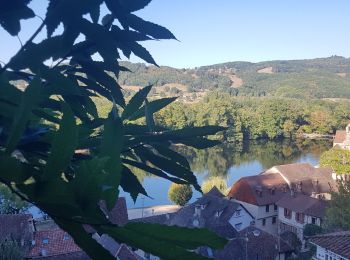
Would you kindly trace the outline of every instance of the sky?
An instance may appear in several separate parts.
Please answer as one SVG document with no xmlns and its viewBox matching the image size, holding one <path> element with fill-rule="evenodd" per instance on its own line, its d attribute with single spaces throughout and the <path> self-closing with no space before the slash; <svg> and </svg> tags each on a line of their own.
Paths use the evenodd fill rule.
<svg viewBox="0 0 350 260">
<path fill-rule="evenodd" d="M 350 15 L 350 1 L 346 0 L 217 0 L 154 0 L 145 9 L 135 13 L 144 19 L 163 25 L 172 31 L 179 41 L 171 40 L 153 41 L 142 43 L 150 52 L 158 64 L 180 68 L 187 68 L 232 61 L 247 61 L 256 62 L 269 60 L 302 59 L 325 57 L 336 55 L 350 57 Z M 20 47 L 18 39 L 9 36 L 0 28 L 0 61 L 6 62 Z M 39 17 L 30 20 L 19 36 L 24 43 L 40 23 Z M 33 0 L 31 5 L 39 15 L 45 16 L 46 0 Z M 132 61 L 140 61 L 132 56 Z"/>
</svg>

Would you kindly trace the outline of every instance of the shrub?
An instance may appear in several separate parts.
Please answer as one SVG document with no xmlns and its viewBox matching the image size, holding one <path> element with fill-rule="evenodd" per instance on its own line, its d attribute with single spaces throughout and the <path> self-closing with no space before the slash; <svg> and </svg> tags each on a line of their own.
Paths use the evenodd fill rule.
<svg viewBox="0 0 350 260">
<path fill-rule="evenodd" d="M 174 203 L 178 205 L 183 206 L 191 199 L 193 193 L 191 187 L 188 185 L 184 185 L 173 183 L 170 187 L 168 193 L 168 198 Z"/>
<path fill-rule="evenodd" d="M 322 227 L 312 224 L 308 224 L 306 225 L 305 226 L 304 231 L 304 235 L 307 236 L 313 236 L 319 234 L 321 234 L 323 231 Z"/>
</svg>

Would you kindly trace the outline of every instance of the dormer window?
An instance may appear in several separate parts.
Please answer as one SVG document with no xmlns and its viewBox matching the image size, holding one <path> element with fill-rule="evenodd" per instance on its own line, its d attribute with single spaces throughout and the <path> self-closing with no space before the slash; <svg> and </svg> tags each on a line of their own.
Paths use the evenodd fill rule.
<svg viewBox="0 0 350 260">
<path fill-rule="evenodd" d="M 68 234 L 66 233 L 65 232 L 63 239 L 65 241 L 69 240 L 70 238 Z"/>
<path fill-rule="evenodd" d="M 241 209 L 237 209 L 235 212 L 236 217 L 237 216 L 241 216 Z"/>
</svg>

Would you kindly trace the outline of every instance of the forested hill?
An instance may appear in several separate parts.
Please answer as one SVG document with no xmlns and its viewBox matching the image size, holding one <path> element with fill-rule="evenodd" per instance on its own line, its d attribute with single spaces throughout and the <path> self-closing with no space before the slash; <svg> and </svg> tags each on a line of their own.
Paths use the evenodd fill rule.
<svg viewBox="0 0 350 260">
<path fill-rule="evenodd" d="M 350 98 L 350 59 L 338 56 L 333 56 L 328 58 L 323 58 L 304 60 L 293 60 L 269 61 L 256 63 L 244 62 L 232 62 L 200 67 L 192 69 L 177 69 L 165 66 L 157 67 L 138 63 L 122 62 L 122 65 L 129 69 L 134 73 L 126 72 L 121 72 L 119 82 L 127 92 L 131 92 L 136 91 L 139 87 L 151 84 L 155 85 L 152 95 L 162 96 L 180 95 L 184 101 L 193 101 L 204 96 L 209 92 L 215 90 L 219 90 L 237 96 L 273 96 L 295 98 Z"/>
</svg>

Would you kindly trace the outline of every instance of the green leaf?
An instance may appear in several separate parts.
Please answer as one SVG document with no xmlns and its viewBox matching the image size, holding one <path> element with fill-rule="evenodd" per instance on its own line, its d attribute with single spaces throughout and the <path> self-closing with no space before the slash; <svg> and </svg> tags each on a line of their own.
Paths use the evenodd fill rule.
<svg viewBox="0 0 350 260">
<path fill-rule="evenodd" d="M 153 58 L 149 52 L 141 45 L 136 42 L 132 42 L 129 44 L 132 52 L 137 56 L 147 62 L 156 66 L 158 66 Z"/>
<path fill-rule="evenodd" d="M 152 87 L 152 85 L 150 85 L 145 87 L 140 90 L 134 95 L 126 106 L 122 114 L 122 119 L 129 119 L 140 107 L 143 104 L 147 97 Z"/>
<path fill-rule="evenodd" d="M 134 12 L 142 9 L 146 7 L 152 0 L 132 0 L 134 1 L 126 0 L 120 0 L 119 2 L 122 7 L 128 12 Z"/>
<path fill-rule="evenodd" d="M 10 132 L 11 133 L 7 141 L 6 148 L 7 152 L 10 153 L 14 150 L 22 135 L 30 118 L 32 111 L 37 105 L 40 99 L 41 82 L 39 78 L 35 78 L 31 83 L 26 89 L 22 96 L 21 103 L 17 111 L 16 116 L 12 125 Z"/>
<path fill-rule="evenodd" d="M 166 156 L 167 158 L 176 162 L 182 166 L 190 170 L 190 166 L 186 158 L 178 153 L 174 151 L 169 148 L 159 144 L 160 145 L 153 145 L 153 146 L 162 156 Z"/>
<path fill-rule="evenodd" d="M 197 182 L 197 180 L 195 176 L 192 171 L 186 168 L 185 168 L 171 160 L 164 157 L 159 156 L 147 149 L 142 147 L 139 147 L 134 151 L 141 159 L 149 162 L 160 169 L 161 169 L 169 174 L 177 177 L 187 181 L 193 185 L 196 190 L 201 191 L 201 189 Z"/>
<path fill-rule="evenodd" d="M 103 137 L 102 135 L 101 147 L 99 155 L 100 158 L 109 158 L 105 166 L 106 176 L 103 182 L 110 187 L 106 190 L 105 196 L 104 198 L 107 204 L 107 208 L 110 209 L 115 205 L 115 202 L 118 196 L 117 189 L 120 183 L 121 177 L 121 153 L 123 146 L 123 141 L 124 131 L 122 122 L 118 115 L 111 112 L 108 118 L 105 123 Z M 110 196 L 111 194 L 108 190 L 113 189 L 116 191 L 115 196 Z"/>
<path fill-rule="evenodd" d="M 144 171 L 154 175 L 168 180 L 172 182 L 174 182 L 178 184 L 190 184 L 186 181 L 181 179 L 175 178 L 166 174 L 166 173 L 161 170 L 151 167 L 146 164 L 131 160 L 127 159 L 123 159 L 123 163 L 127 164 L 134 167 L 138 168 Z"/>
<path fill-rule="evenodd" d="M 127 21 L 129 26 L 138 31 L 147 35 L 149 35 L 156 39 L 176 39 L 176 37 L 167 29 L 166 28 L 156 24 L 144 20 L 137 16 L 133 14 L 129 14 L 126 18 Z"/>
<path fill-rule="evenodd" d="M 54 56 L 59 57 L 63 55 L 66 51 L 62 43 L 63 40 L 63 36 L 56 36 L 48 39 L 45 39 L 39 43 L 30 43 L 20 52 L 16 55 L 10 60 L 9 67 L 15 70 L 20 70 L 24 69 L 29 68 L 33 71 L 37 71 L 43 67 L 42 62 Z"/>
<path fill-rule="evenodd" d="M 120 243 L 125 243 L 136 248 L 142 248 L 146 251 L 163 259 L 207 259 L 207 258 L 189 251 L 205 245 L 215 248 L 220 248 L 224 247 L 226 240 L 217 236 L 208 230 L 202 229 L 190 229 L 172 226 L 165 226 L 157 224 L 135 223 L 129 223 L 122 227 L 118 228 L 114 227 L 103 226 L 97 228 L 99 232 L 107 234 Z"/>
<path fill-rule="evenodd" d="M 49 157 L 48 158 L 44 173 L 45 175 L 44 177 L 49 179 L 54 178 L 61 178 L 60 174 L 65 171 L 70 164 L 73 155 L 78 144 L 78 130 L 73 112 L 68 105 L 62 102 L 63 114 L 59 129 L 56 133 L 53 141 Z"/>
<path fill-rule="evenodd" d="M 25 164 L 20 162 L 19 160 L 15 159 L 8 155 L 3 153 L 0 153 L 0 174 L 1 172 L 0 178 L 1 182 L 4 182 L 8 184 L 13 183 L 11 182 L 18 183 L 22 183 L 28 179 L 32 176 L 36 176 L 38 173 L 38 171 L 29 166 Z"/>
<path fill-rule="evenodd" d="M 184 245 L 189 249 L 195 249 L 201 246 L 208 246 L 214 249 L 221 249 L 226 245 L 227 240 L 206 229 L 197 229 L 199 228 L 190 229 L 183 227 L 172 226 L 168 226 L 157 224 L 144 223 L 136 222 L 130 222 L 124 227 L 130 231 L 148 235 L 157 239 L 170 242 L 174 244 Z"/>
<path fill-rule="evenodd" d="M 102 259 L 111 260 L 115 259 L 108 251 L 87 233 L 81 224 L 79 224 L 58 218 L 53 218 L 56 224 L 58 224 L 62 229 L 66 231 L 71 235 L 74 240 L 74 241 L 79 247 L 83 248 L 86 253 L 93 259 Z"/>
<path fill-rule="evenodd" d="M 137 178 L 132 172 L 130 169 L 124 166 L 123 168 L 121 180 L 120 184 L 124 191 L 129 193 L 134 201 L 135 203 L 139 194 L 144 194 L 142 195 L 148 196 L 147 192 L 146 191 L 141 184 Z"/>
<path fill-rule="evenodd" d="M 21 19 L 27 19 L 35 17 L 35 15 L 33 11 L 27 6 L 30 1 L 31 0 L 25 0 L 21 1 L 15 0 L 4 0 L 0 1 L 0 25 L 9 33 L 13 36 L 15 36 L 19 33 L 21 29 L 20 22 Z"/>
<path fill-rule="evenodd" d="M 97 6 L 97 7 L 91 10 L 90 12 L 90 16 L 92 20 L 94 23 L 98 23 L 98 22 L 100 15 L 100 6 Z"/>
<path fill-rule="evenodd" d="M 173 97 L 169 98 L 164 98 L 155 100 L 148 103 L 148 110 L 152 112 L 153 113 L 155 113 L 159 111 L 173 102 L 178 98 L 176 97 Z M 144 106 L 142 107 L 130 117 L 130 120 L 136 120 L 145 116 L 145 108 Z"/>
</svg>

